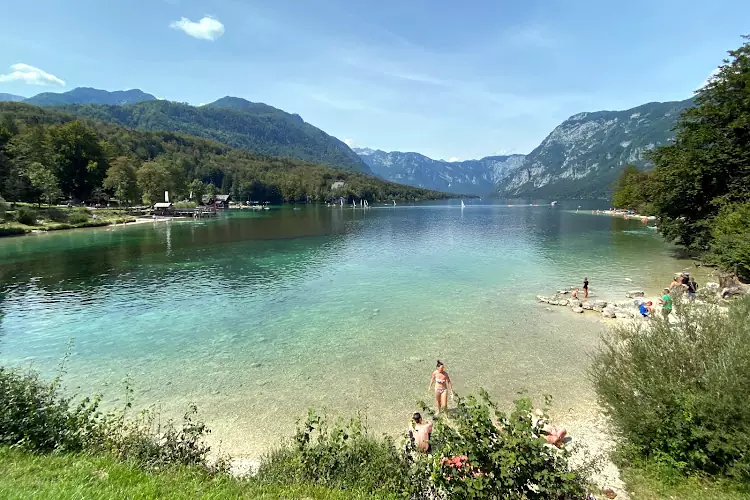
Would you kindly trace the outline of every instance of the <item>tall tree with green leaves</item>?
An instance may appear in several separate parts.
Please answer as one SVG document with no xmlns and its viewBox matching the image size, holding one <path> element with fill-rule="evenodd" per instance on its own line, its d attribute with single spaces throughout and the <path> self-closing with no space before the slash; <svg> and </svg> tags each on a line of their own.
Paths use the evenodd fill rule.
<svg viewBox="0 0 750 500">
<path fill-rule="evenodd" d="M 616 208 L 636 210 L 640 212 L 644 212 L 649 199 L 648 188 L 648 173 L 645 172 L 633 165 L 628 165 L 622 171 L 615 185 L 615 189 L 613 195 L 612 203 Z"/>
<path fill-rule="evenodd" d="M 104 181 L 104 187 L 112 191 L 121 205 L 130 206 L 137 202 L 140 194 L 138 187 L 137 170 L 136 162 L 132 159 L 127 157 L 121 156 L 112 161 L 111 165 L 107 171 L 107 175 Z"/>
<path fill-rule="evenodd" d="M 186 186 L 188 187 L 190 200 L 196 201 L 200 203 L 204 194 L 205 190 L 205 186 L 202 181 L 198 179 L 195 179 Z"/>
<path fill-rule="evenodd" d="M 152 205 L 163 200 L 164 192 L 168 190 L 170 181 L 170 174 L 166 167 L 161 163 L 154 161 L 148 161 L 143 163 L 137 172 L 137 184 L 142 192 L 142 198 L 145 204 Z"/>
<path fill-rule="evenodd" d="M 61 189 L 67 195 L 79 200 L 87 200 L 94 188 L 101 186 L 107 170 L 107 158 L 102 144 L 96 132 L 78 119 L 64 124 L 51 127 L 49 132 L 51 145 L 53 153 L 53 163 L 56 167 Z"/>
<path fill-rule="evenodd" d="M 704 251 L 711 247 L 712 239 L 711 229 L 713 220 L 724 206 L 750 199 L 750 41 L 746 41 L 740 48 L 729 52 L 729 57 L 705 86 L 697 91 L 695 107 L 686 111 L 678 124 L 675 143 L 657 149 L 652 156 L 655 166 L 651 186 L 654 213 L 658 216 L 660 232 L 669 240 L 674 240 L 690 249 Z"/>
<path fill-rule="evenodd" d="M 50 205 L 57 202 L 63 195 L 59 185 L 59 181 L 55 174 L 51 168 L 38 162 L 33 162 L 27 169 L 26 174 L 32 184 L 39 192 L 41 197 Z"/>
</svg>

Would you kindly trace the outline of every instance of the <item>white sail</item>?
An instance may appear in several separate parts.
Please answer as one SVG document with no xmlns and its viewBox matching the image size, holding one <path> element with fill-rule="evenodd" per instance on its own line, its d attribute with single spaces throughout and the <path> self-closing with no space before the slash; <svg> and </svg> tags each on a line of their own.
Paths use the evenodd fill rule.
<svg viewBox="0 0 750 500">
<path fill-rule="evenodd" d="M 462 209 L 465 208 L 465 205 L 463 200 L 461 200 L 461 207 Z"/>
<path fill-rule="evenodd" d="M 396 203 L 394 199 L 393 202 L 393 206 L 396 206 Z"/>
</svg>

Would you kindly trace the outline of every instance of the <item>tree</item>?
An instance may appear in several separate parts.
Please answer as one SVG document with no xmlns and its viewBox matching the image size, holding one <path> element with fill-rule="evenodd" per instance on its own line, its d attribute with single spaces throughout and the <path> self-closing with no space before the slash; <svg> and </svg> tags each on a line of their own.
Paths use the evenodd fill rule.
<svg viewBox="0 0 750 500">
<path fill-rule="evenodd" d="M 165 167 L 160 163 L 153 161 L 148 161 L 143 163 L 137 172 L 137 184 L 143 194 L 142 196 L 144 203 L 151 205 L 161 200 L 165 191 L 169 188 L 169 173 Z"/>
<path fill-rule="evenodd" d="M 205 190 L 207 195 L 214 197 L 217 193 L 217 187 L 212 183 L 211 183 L 207 185 Z"/>
<path fill-rule="evenodd" d="M 190 199 L 199 202 L 201 201 L 205 191 L 205 185 L 199 179 L 195 179 L 188 184 L 189 194 Z"/>
<path fill-rule="evenodd" d="M 750 203 L 725 206 L 713 222 L 712 234 L 713 238 L 711 252 L 719 264 L 726 269 L 733 271 L 735 275 L 745 280 L 750 280 Z"/>
<path fill-rule="evenodd" d="M 58 178 L 56 177 L 51 168 L 44 165 L 38 162 L 33 162 L 27 169 L 26 174 L 32 184 L 40 193 L 42 198 L 46 199 L 48 205 L 52 205 L 52 203 L 58 201 L 62 196 L 62 191 L 60 190 Z"/>
<path fill-rule="evenodd" d="M 688 248 L 704 251 L 711 246 L 711 221 L 725 205 L 746 200 L 750 197 L 750 42 L 745 42 L 739 49 L 729 52 L 730 56 L 719 69 L 718 74 L 696 93 L 696 106 L 686 111 L 678 122 L 675 143 L 656 149 L 652 156 L 655 167 L 652 180 L 653 210 L 659 221 L 660 232 L 669 240 L 674 240 Z"/>
<path fill-rule="evenodd" d="M 648 187 L 647 183 L 649 177 L 647 173 L 632 165 L 628 165 L 622 171 L 615 185 L 612 202 L 615 208 L 636 210 L 641 213 L 645 211 L 645 206 L 649 200 Z"/>
<path fill-rule="evenodd" d="M 106 173 L 107 165 L 107 159 L 98 136 L 95 131 L 79 120 L 75 120 L 65 124 L 51 127 L 49 132 L 53 156 L 53 162 L 56 167 L 61 189 L 67 195 L 79 200 L 84 200 L 88 199 L 93 189 L 101 185 Z"/>
<path fill-rule="evenodd" d="M 138 200 L 139 194 L 137 172 L 135 161 L 127 157 L 122 156 L 113 160 L 103 184 L 105 188 L 111 190 L 121 205 L 130 206 Z"/>
</svg>

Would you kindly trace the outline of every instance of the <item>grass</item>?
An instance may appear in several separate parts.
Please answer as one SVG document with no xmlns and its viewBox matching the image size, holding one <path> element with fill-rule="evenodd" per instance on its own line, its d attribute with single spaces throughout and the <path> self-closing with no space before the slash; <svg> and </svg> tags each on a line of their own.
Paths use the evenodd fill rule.
<svg viewBox="0 0 750 500">
<path fill-rule="evenodd" d="M 48 215 L 50 208 L 45 206 L 39 207 L 28 204 L 20 204 L 16 206 L 24 206 L 34 210 L 37 214 L 38 223 L 34 225 L 28 225 L 14 220 L 9 220 L 5 222 L 0 222 L 0 237 L 24 234 L 34 231 L 51 231 L 91 227 L 99 227 L 136 221 L 134 217 L 130 216 L 121 209 L 102 209 L 88 210 L 80 208 L 69 209 L 58 207 L 51 207 L 54 210 L 72 217 L 71 221 L 52 221 Z M 14 219 L 15 211 L 7 211 L 7 219 Z M 96 214 L 96 220 L 91 216 Z"/>
<path fill-rule="evenodd" d="M 670 500 L 742 500 L 750 498 L 750 485 L 744 484 L 723 479 L 708 479 L 695 476 L 687 477 L 668 474 L 659 471 L 656 467 L 646 466 L 642 467 L 621 467 L 621 475 L 633 500 Z"/>
<path fill-rule="evenodd" d="M 373 496 L 304 485 L 282 485 L 266 484 L 250 479 L 240 479 L 225 475 L 212 476 L 198 468 L 188 467 L 175 467 L 157 472 L 150 472 L 107 456 L 92 456 L 80 454 L 58 455 L 37 455 L 7 447 L 0 447 L 0 497 L 7 500 L 20 499 L 72 499 L 125 498 L 152 499 L 158 498 L 181 499 L 208 498 L 213 500 L 250 498 L 254 499 L 303 498 L 333 500 L 378 498 Z"/>
</svg>

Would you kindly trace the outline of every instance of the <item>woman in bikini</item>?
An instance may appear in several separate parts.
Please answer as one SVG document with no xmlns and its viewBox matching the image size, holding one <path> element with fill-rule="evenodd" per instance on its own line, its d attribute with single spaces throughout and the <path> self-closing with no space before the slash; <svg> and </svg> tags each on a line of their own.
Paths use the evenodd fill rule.
<svg viewBox="0 0 750 500">
<path fill-rule="evenodd" d="M 433 372 L 428 387 L 428 392 L 431 388 L 433 383 L 435 384 L 435 391 L 438 415 L 441 411 L 441 409 L 447 409 L 447 392 L 449 388 L 452 397 L 453 393 L 453 387 L 450 377 L 445 370 L 444 364 L 438 359 L 436 368 Z"/>
</svg>

